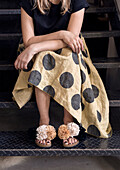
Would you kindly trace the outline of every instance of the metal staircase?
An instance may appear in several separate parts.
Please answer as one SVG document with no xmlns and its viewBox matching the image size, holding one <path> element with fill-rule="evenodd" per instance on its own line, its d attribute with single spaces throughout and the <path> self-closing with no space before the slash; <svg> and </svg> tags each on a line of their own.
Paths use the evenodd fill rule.
<svg viewBox="0 0 120 170">
<path fill-rule="evenodd" d="M 108 90 L 106 86 L 106 88 L 110 103 L 110 122 L 113 128 L 113 136 L 108 139 L 101 139 L 90 136 L 86 134 L 80 138 L 80 136 L 78 137 L 81 141 L 79 147 L 72 149 L 64 149 L 62 146 L 62 142 L 57 137 L 53 141 L 53 145 L 51 149 L 41 149 L 35 145 L 34 141 L 35 137 L 35 127 L 31 127 L 26 131 L 0 131 L 0 156 L 39 156 L 37 155 L 46 156 L 69 156 L 67 155 L 76 156 L 84 155 L 95 156 L 105 156 L 120 155 L 120 130 L 119 126 L 120 120 L 119 116 L 114 114 L 113 113 L 112 109 L 116 107 L 116 108 L 120 108 L 120 92 L 113 90 Z M 0 75 L 1 79 L 0 88 L 0 112 L 5 109 L 17 109 L 18 107 L 16 103 L 12 99 L 12 93 L 11 93 L 18 76 L 18 71 L 15 69 L 13 64 L 17 56 L 17 50 L 18 44 L 22 35 L 21 33 L 20 12 L 18 8 L 16 0 L 1 0 L 0 7 L 0 24 L 1 22 L 0 31 Z M 91 49 L 93 44 L 90 46 L 91 42 L 95 42 L 92 40 L 96 40 L 97 43 L 102 39 L 109 40 L 109 37 L 120 37 L 120 30 L 115 30 L 111 31 L 107 30 L 100 30 L 91 31 L 91 27 L 87 25 L 88 18 L 91 15 L 102 17 L 106 15 L 113 15 L 116 11 L 116 6 L 103 7 L 90 5 L 92 6 L 86 11 L 85 16 L 85 21 L 83 26 L 82 33 L 88 45 L 88 49 Z M 111 69 L 120 68 L 120 58 L 109 58 L 101 56 L 99 57 L 92 55 L 92 52 L 90 52 L 93 63 L 100 73 L 103 80 L 104 84 L 106 84 L 105 80 L 106 78 L 104 73 L 107 69 Z M 26 104 L 22 110 L 26 110 L 27 113 L 31 109 L 37 108 L 35 100 L 35 96 L 33 95 L 29 102 Z M 56 103 L 52 98 L 51 103 L 52 107 L 58 110 L 62 107 Z M 104 45 L 104 41 L 102 45 L 100 46 Z"/>
</svg>

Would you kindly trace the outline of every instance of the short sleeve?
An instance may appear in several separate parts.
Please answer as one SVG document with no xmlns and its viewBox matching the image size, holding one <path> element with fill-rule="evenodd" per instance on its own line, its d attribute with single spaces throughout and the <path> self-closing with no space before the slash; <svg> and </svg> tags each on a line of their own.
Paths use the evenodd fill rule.
<svg viewBox="0 0 120 170">
<path fill-rule="evenodd" d="M 33 13 L 32 9 L 33 7 L 30 1 L 32 0 L 19 0 L 18 2 L 18 6 L 23 8 L 29 16 L 33 17 Z"/>
<path fill-rule="evenodd" d="M 82 9 L 83 8 L 85 8 L 85 12 L 89 7 L 89 2 L 88 4 L 87 0 L 72 0 L 72 11 L 71 12 L 73 13 L 78 11 Z"/>
</svg>

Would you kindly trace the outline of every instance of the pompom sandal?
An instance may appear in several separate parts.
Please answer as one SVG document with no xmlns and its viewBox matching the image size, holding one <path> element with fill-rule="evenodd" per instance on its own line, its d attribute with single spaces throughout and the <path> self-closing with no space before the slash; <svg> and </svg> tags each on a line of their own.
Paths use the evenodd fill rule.
<svg viewBox="0 0 120 170">
<path fill-rule="evenodd" d="M 36 137 L 35 142 L 39 147 L 44 148 L 50 148 L 52 146 L 51 141 L 52 140 L 56 137 L 56 129 L 51 125 L 40 125 L 36 130 Z M 41 143 L 39 142 L 43 140 L 45 139 L 45 143 Z M 50 141 L 49 144 L 46 140 L 49 140 Z M 47 145 L 46 143 L 47 142 Z"/>
<path fill-rule="evenodd" d="M 80 131 L 80 130 L 79 126 L 75 123 L 73 122 L 68 123 L 66 126 L 65 124 L 61 125 L 58 129 L 58 137 L 63 140 L 66 139 L 68 140 L 69 138 L 73 138 L 73 136 L 78 136 Z M 79 144 L 79 140 L 75 138 L 73 139 L 75 139 L 74 142 L 75 143 L 70 144 L 69 142 L 65 143 L 67 142 L 63 142 L 64 149 L 65 148 L 71 148 L 75 147 Z M 75 142 L 76 139 L 78 141 Z"/>
</svg>

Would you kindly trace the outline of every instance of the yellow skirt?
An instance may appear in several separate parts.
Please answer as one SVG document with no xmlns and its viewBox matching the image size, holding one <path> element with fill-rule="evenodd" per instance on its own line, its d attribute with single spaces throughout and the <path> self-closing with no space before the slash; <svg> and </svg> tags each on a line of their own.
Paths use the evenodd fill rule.
<svg viewBox="0 0 120 170">
<path fill-rule="evenodd" d="M 108 138 L 112 136 L 112 130 L 111 126 L 109 122 L 109 101 L 102 81 L 96 69 L 92 63 L 88 49 L 85 41 L 83 36 L 81 36 L 84 46 L 84 51 L 80 51 L 80 54 L 75 53 L 69 48 L 63 48 L 56 51 L 44 51 L 40 52 L 33 56 L 32 60 L 28 64 L 28 69 L 24 70 L 20 70 L 20 72 L 12 93 L 13 97 L 12 98 L 18 105 L 20 109 L 29 101 L 32 95 L 34 86 L 38 87 L 41 90 L 48 94 L 56 101 L 62 106 L 85 128 L 85 132 L 91 135 L 101 138 Z M 21 53 L 24 49 L 24 44 L 19 42 L 18 52 Z"/>
</svg>

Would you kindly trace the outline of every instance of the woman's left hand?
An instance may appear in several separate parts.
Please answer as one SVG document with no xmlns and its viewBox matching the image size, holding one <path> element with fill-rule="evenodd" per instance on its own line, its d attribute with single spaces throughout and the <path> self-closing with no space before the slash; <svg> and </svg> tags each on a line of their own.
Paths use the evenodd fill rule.
<svg viewBox="0 0 120 170">
<path fill-rule="evenodd" d="M 15 68 L 18 69 L 27 69 L 27 65 L 29 62 L 33 57 L 35 53 L 33 46 L 34 45 L 31 45 L 29 46 L 21 53 L 20 54 L 17 58 L 14 63 Z"/>
</svg>

